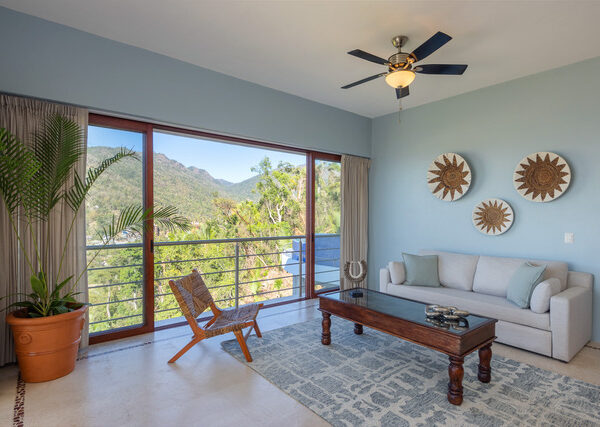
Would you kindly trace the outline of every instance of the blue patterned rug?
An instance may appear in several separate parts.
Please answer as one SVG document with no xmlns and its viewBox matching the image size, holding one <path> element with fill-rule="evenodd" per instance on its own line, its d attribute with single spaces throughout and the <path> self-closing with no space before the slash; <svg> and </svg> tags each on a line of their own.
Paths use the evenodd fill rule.
<svg viewBox="0 0 600 427">
<path fill-rule="evenodd" d="M 448 359 L 445 355 L 365 327 L 363 335 L 354 335 L 352 323 L 332 316 L 332 345 L 324 346 L 320 343 L 321 321 L 317 319 L 264 333 L 262 340 L 253 335 L 247 341 L 254 361 L 247 364 L 236 340 L 222 342 L 224 350 L 333 425 L 338 426 L 384 426 L 453 425 L 504 426 L 528 425 L 543 426 L 600 426 L 600 387 L 495 355 L 492 359 L 492 381 L 488 385 L 477 381 L 477 353 L 468 356 L 464 362 L 465 373 L 463 382 L 464 400 L 460 407 L 449 404 L 446 397 L 448 378 Z"/>
</svg>

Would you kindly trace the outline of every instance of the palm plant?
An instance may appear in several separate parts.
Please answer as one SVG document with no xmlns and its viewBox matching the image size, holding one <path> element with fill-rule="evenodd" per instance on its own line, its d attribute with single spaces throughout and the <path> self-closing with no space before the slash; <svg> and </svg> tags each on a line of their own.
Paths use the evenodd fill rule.
<svg viewBox="0 0 600 427">
<path fill-rule="evenodd" d="M 85 268 L 76 278 L 72 275 L 59 282 L 68 246 L 76 221 L 76 217 L 93 185 L 108 168 L 126 158 L 137 158 L 136 152 L 123 148 L 115 155 L 104 160 L 96 167 L 90 168 L 83 177 L 76 170 L 76 166 L 85 154 L 85 146 L 82 129 L 73 121 L 59 115 L 51 115 L 44 122 L 40 132 L 34 134 L 31 148 L 24 144 L 4 128 L 0 128 L 0 197 L 4 203 L 12 229 L 16 236 L 25 259 L 31 271 L 31 293 L 18 293 L 23 299 L 8 306 L 25 308 L 29 317 L 42 317 L 66 313 L 82 306 L 76 302 L 76 287 L 101 249 L 98 249 Z M 179 215 L 175 207 L 169 206 L 152 209 L 132 205 L 125 208 L 117 215 L 113 215 L 111 223 L 103 228 L 100 237 L 104 246 L 110 243 L 116 236 L 125 231 L 140 235 L 151 219 L 170 232 L 177 229 L 187 230 L 189 226 L 188 220 Z M 37 239 L 34 225 L 41 224 L 47 226 L 46 239 L 50 234 L 50 217 L 53 211 L 64 202 L 74 214 L 62 246 L 60 259 L 56 275 L 48 277 L 50 244 L 45 244 L 45 252 Z M 28 232 L 35 250 L 31 257 L 25 248 L 24 239 Z"/>
</svg>

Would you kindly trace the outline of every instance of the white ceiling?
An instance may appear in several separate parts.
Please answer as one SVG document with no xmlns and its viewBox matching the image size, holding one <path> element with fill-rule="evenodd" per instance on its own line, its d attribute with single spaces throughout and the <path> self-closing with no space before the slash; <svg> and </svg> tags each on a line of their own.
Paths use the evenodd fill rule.
<svg viewBox="0 0 600 427">
<path fill-rule="evenodd" d="M 410 87 L 411 95 L 403 100 L 403 108 L 409 108 L 523 76 L 569 64 L 600 55 L 600 1 L 402 1 L 390 2 L 368 1 L 286 1 L 114 0 L 0 0 L 0 5 L 104 37 L 146 49 L 252 82 L 370 117 L 397 111 L 398 105 L 393 91 L 382 78 L 348 90 L 341 90 L 340 86 L 384 70 L 385 67 L 347 55 L 347 51 L 358 48 L 386 58 L 396 51 L 389 41 L 393 35 L 406 34 L 410 39 L 404 51 L 411 51 L 440 29 L 454 38 L 422 63 L 464 63 L 470 65 L 463 76 L 441 76 L 419 75 Z"/>
</svg>

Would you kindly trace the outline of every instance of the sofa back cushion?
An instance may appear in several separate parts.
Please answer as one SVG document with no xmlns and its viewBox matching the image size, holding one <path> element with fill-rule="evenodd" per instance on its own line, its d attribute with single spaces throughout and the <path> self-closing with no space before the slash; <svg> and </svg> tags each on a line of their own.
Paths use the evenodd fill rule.
<svg viewBox="0 0 600 427">
<path fill-rule="evenodd" d="M 551 278 L 555 278 L 559 279 L 561 287 L 560 290 L 565 290 L 567 287 L 568 279 L 568 265 L 566 262 L 554 261 L 527 260 L 531 263 L 538 265 L 542 264 L 546 264 L 546 268 L 544 272 L 543 279 L 544 280 Z"/>
<path fill-rule="evenodd" d="M 547 265 L 543 275 L 543 280 L 554 277 L 560 280 L 562 290 L 566 289 L 568 269 L 565 262 L 554 261 L 532 260 L 517 258 L 511 258 L 480 256 L 478 261 L 473 284 L 473 291 L 485 294 L 506 297 L 507 293 L 507 289 L 511 278 L 517 269 L 525 262 L 529 262 L 535 266 Z"/>
<path fill-rule="evenodd" d="M 462 254 L 439 251 L 421 250 L 420 255 L 438 255 L 438 263 L 439 279 L 441 284 L 446 287 L 462 290 L 473 291 L 473 281 L 479 256 L 475 255 L 466 255 Z"/>
</svg>

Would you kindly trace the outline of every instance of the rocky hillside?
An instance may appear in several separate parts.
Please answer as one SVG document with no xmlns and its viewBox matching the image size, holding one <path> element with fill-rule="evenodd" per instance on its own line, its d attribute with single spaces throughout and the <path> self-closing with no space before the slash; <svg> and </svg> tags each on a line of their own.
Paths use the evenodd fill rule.
<svg viewBox="0 0 600 427">
<path fill-rule="evenodd" d="M 155 205 L 176 205 L 182 214 L 191 220 L 200 222 L 204 219 L 210 217 L 215 210 L 212 201 L 215 196 L 230 198 L 235 201 L 255 200 L 259 197 L 253 191 L 259 178 L 253 177 L 239 183 L 233 183 L 212 177 L 206 170 L 193 167 L 188 167 L 157 152 L 154 157 L 154 189 Z M 95 185 L 86 204 L 88 231 L 104 224 L 120 208 L 128 204 L 142 202 L 142 155 L 138 153 L 139 160 L 127 159 L 115 165 L 104 174 Z M 88 149 L 88 167 L 98 165 L 100 161 L 115 154 L 119 149 L 110 147 L 95 146 Z"/>
</svg>

